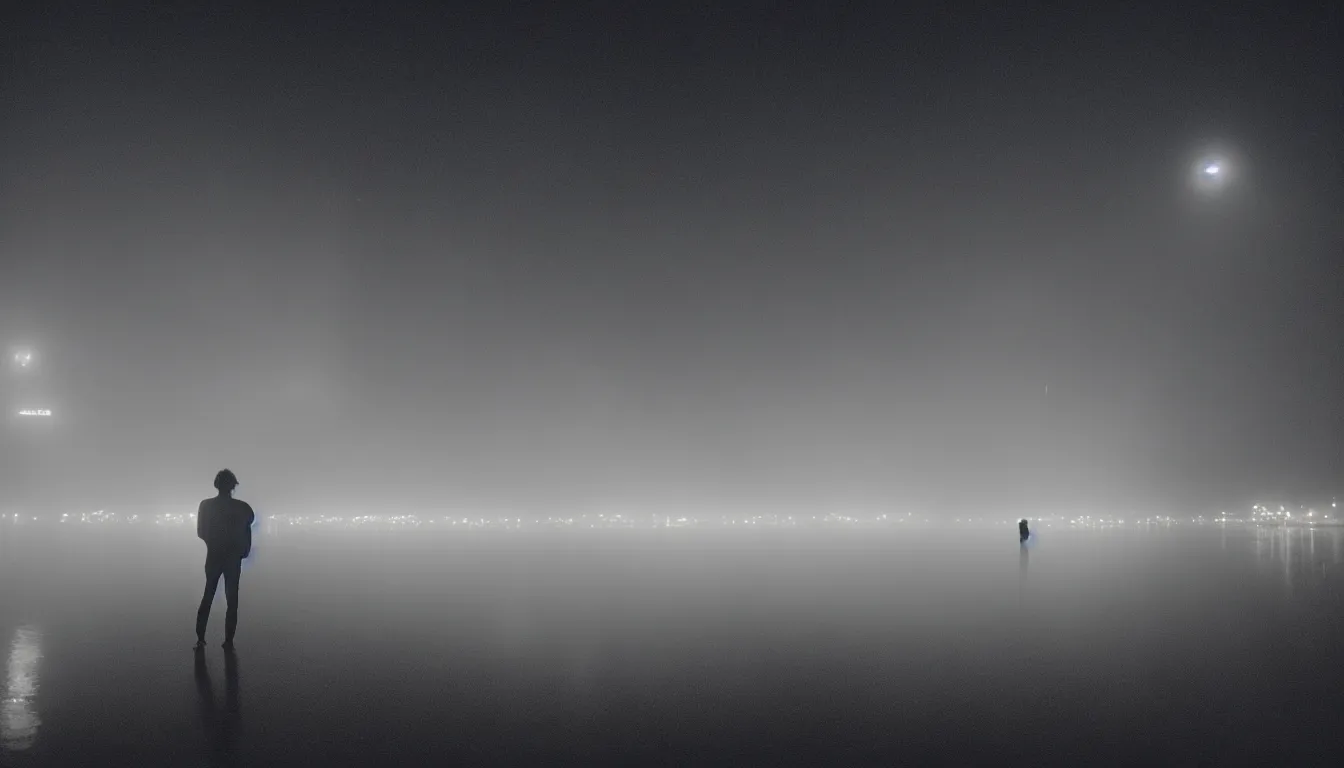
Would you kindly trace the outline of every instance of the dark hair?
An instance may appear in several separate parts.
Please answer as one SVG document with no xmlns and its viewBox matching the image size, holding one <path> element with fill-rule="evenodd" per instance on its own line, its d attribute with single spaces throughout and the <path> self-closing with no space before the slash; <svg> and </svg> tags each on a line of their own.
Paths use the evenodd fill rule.
<svg viewBox="0 0 1344 768">
<path fill-rule="evenodd" d="M 234 473 L 228 469 L 222 469 L 216 474 L 213 484 L 216 489 L 222 492 L 231 490 L 238 485 L 238 481 Z"/>
</svg>

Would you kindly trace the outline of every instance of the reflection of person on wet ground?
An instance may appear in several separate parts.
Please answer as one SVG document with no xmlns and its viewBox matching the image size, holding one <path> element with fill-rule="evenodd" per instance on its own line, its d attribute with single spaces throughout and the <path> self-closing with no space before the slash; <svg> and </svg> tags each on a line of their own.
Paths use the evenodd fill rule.
<svg viewBox="0 0 1344 768">
<path fill-rule="evenodd" d="M 1020 543 L 1026 543 L 1030 535 L 1030 532 L 1028 526 L 1028 521 L 1025 519 L 1020 519 L 1018 526 L 1020 539 Z"/>
<path fill-rule="evenodd" d="M 216 474 L 214 485 L 218 492 L 216 496 L 202 501 L 198 507 L 197 534 L 208 546 L 205 567 L 206 583 L 196 620 L 197 649 L 205 646 L 204 637 L 211 607 L 220 577 L 224 578 L 227 607 L 225 622 L 225 649 L 232 649 L 238 616 L 239 584 L 242 560 L 251 553 L 251 527 L 255 519 L 254 510 L 246 503 L 231 496 L 238 483 L 236 476 L 230 470 L 225 469 Z"/>
<path fill-rule="evenodd" d="M 1019 575 L 1019 605 L 1022 606 L 1025 598 L 1025 588 L 1028 577 L 1029 565 L 1029 556 L 1030 548 L 1026 546 L 1025 540 L 1020 546 Z"/>
<path fill-rule="evenodd" d="M 216 705 L 212 683 L 203 648 L 196 648 L 195 653 L 195 680 L 197 689 L 200 720 L 209 742 L 210 749 L 221 757 L 231 758 L 235 750 L 239 730 L 240 712 L 239 679 L 237 657 L 233 651 L 225 651 L 225 701 L 222 717 Z"/>
</svg>

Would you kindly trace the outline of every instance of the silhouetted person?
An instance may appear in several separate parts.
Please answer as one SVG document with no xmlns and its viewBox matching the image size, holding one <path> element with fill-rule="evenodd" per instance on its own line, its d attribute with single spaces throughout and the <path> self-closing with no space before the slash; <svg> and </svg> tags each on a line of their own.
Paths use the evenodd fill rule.
<svg viewBox="0 0 1344 768">
<path fill-rule="evenodd" d="M 1025 518 L 1019 521 L 1018 527 L 1019 529 L 1020 543 L 1024 543 L 1028 540 L 1030 533 L 1028 526 L 1028 522 Z"/>
<path fill-rule="evenodd" d="M 219 495 L 202 501 L 198 507 L 197 534 L 208 546 L 205 566 L 206 584 L 196 619 L 197 649 L 205 645 L 204 637 L 210 610 L 220 576 L 224 578 L 227 606 L 224 649 L 232 649 L 237 620 L 239 583 L 242 560 L 250 554 L 251 542 L 251 527 L 256 517 L 250 505 L 231 496 L 239 482 L 229 469 L 218 472 L 213 483 Z"/>
</svg>

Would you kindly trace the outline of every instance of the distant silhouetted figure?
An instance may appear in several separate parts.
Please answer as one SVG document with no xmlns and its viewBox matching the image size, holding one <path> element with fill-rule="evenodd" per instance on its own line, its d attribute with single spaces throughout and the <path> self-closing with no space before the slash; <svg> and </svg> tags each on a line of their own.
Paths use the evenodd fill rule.
<svg viewBox="0 0 1344 768">
<path fill-rule="evenodd" d="M 1019 521 L 1018 527 L 1019 529 L 1020 543 L 1024 543 L 1028 540 L 1030 533 L 1028 526 L 1028 522 L 1025 518 Z"/>
<path fill-rule="evenodd" d="M 197 649 L 205 645 L 204 637 L 210 610 L 220 577 L 224 577 L 227 605 L 224 648 L 231 650 L 237 624 L 238 598 L 241 563 L 251 552 L 251 527 L 256 517 L 250 505 L 231 496 L 238 483 L 233 472 L 225 468 L 215 475 L 214 486 L 218 491 L 217 496 L 203 500 L 198 507 L 197 534 L 208 546 L 205 566 L 206 584 L 196 619 Z"/>
</svg>

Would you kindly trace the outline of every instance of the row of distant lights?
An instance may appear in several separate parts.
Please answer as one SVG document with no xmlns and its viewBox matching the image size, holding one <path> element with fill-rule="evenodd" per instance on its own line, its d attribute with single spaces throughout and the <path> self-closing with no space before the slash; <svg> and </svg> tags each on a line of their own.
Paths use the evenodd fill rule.
<svg viewBox="0 0 1344 768">
<path fill-rule="evenodd" d="M 404 515 L 361 515 L 348 518 L 330 515 L 273 515 L 264 519 L 283 526 L 376 526 L 517 529 L 525 527 L 563 528 L 568 527 L 667 528 L 707 526 L 793 526 L 811 524 L 833 524 L 856 525 L 889 522 L 930 522 L 926 519 L 915 520 L 911 515 L 900 517 L 884 515 L 873 518 L 861 518 L 847 515 L 793 516 L 759 515 L 746 518 L 719 520 L 705 520 L 687 516 L 635 517 L 618 514 L 583 515 L 567 517 L 551 517 L 537 521 L 506 517 L 498 518 L 441 516 L 435 517 L 408 514 Z M 128 515 L 99 510 L 90 512 L 60 515 L 60 523 L 134 523 L 148 520 L 158 525 L 180 525 L 194 522 L 195 515 L 180 513 L 163 513 L 150 517 L 137 514 Z"/>
<path fill-rule="evenodd" d="M 476 518 L 448 516 L 430 517 L 413 514 L 399 515 L 361 515 L 348 518 L 330 515 L 273 515 L 265 519 L 286 527 L 331 526 L 367 526 L 514 529 L 541 527 L 620 528 L 733 527 L 782 527 L 817 524 L 857 525 L 893 523 L 930 523 L 928 518 L 915 519 L 911 513 L 904 516 L 883 515 L 867 518 L 838 514 L 811 516 L 758 515 L 745 518 L 705 520 L 686 516 L 635 517 L 618 514 L 583 515 L 567 517 L 549 517 L 541 521 L 531 521 L 520 518 Z M 60 515 L 61 523 L 136 523 L 150 519 L 155 525 L 181 525 L 194 521 L 194 515 L 182 513 L 164 513 L 150 517 L 137 514 L 126 515 L 99 510 L 82 513 Z M 1152 516 L 1136 519 L 1085 516 L 1043 517 L 1034 518 L 1035 523 L 1047 526 L 1058 524 L 1074 527 L 1109 527 L 1129 524 L 1148 525 L 1173 525 L 1184 521 L 1168 516 Z M 1188 519 L 1189 523 L 1259 523 L 1269 521 L 1285 521 L 1292 518 L 1292 512 L 1281 505 L 1276 513 L 1261 505 L 1255 505 L 1250 518 L 1235 518 L 1224 513 L 1213 517 L 1198 516 Z M 1013 525 L 1016 520 L 977 518 L 955 518 L 952 523 L 962 525 Z M 1333 519 L 1329 512 L 1318 517 L 1313 509 L 1308 511 L 1298 519 L 1306 518 L 1308 523 Z M 21 520 L 20 514 L 13 513 L 10 519 Z"/>
<path fill-rule="evenodd" d="M 583 515 L 567 517 L 548 517 L 543 520 L 504 517 L 496 518 L 443 516 L 435 517 L 407 514 L 403 515 L 360 515 L 348 518 L 330 515 L 272 515 L 266 519 L 276 524 L 288 527 L 329 526 L 371 526 L 416 527 L 427 526 L 476 529 L 567 528 L 671 528 L 713 525 L 726 527 L 741 526 L 791 526 L 815 523 L 855 525 L 888 521 L 913 522 L 912 516 L 898 518 L 885 515 L 868 519 L 838 514 L 806 517 L 761 515 L 738 519 L 708 520 L 683 516 L 635 517 L 618 514 Z M 161 524 L 182 524 L 191 522 L 192 516 L 184 514 L 161 514 L 154 521 Z M 116 518 L 97 513 L 82 516 L 80 521 L 97 522 Z"/>
<path fill-rule="evenodd" d="M 347 518 L 336 516 L 300 516 L 276 515 L 266 519 L 284 527 L 374 527 L 413 528 L 428 527 L 470 529 L 574 528 L 671 528 L 694 527 L 792 527 L 817 524 L 858 526 L 883 524 L 883 518 L 865 519 L 844 516 L 784 517 L 762 516 L 744 519 L 710 520 L 684 517 L 670 518 L 634 518 L 617 515 L 590 517 L 552 517 L 537 521 L 514 518 L 423 517 L 415 515 L 364 515 Z M 1055 525 L 1090 528 L 1136 525 L 1173 525 L 1183 523 L 1254 523 L 1262 521 L 1223 516 L 1213 517 L 1196 516 L 1187 521 L 1163 516 L 1127 520 L 1083 516 L 1074 518 L 1045 518 L 1033 520 L 1036 524 L 1047 527 Z M 149 518 L 136 514 L 126 516 L 99 511 L 79 514 L 62 514 L 61 523 L 137 523 L 147 519 L 157 525 L 184 525 L 194 521 L 194 515 L 162 514 Z M 1014 525 L 1016 520 L 959 519 L 951 521 L 959 525 Z M 895 523 L 930 523 L 928 519 L 897 518 L 889 521 Z M 16 512 L 11 519 L 22 519 Z"/>
<path fill-rule="evenodd" d="M 1279 505 L 1277 511 L 1270 510 L 1267 505 L 1258 504 L 1253 506 L 1251 520 L 1256 521 L 1271 521 L 1280 520 L 1284 521 L 1293 519 L 1295 513 L 1283 505 Z M 1332 513 L 1326 512 L 1318 515 L 1315 509 L 1299 507 L 1297 516 L 1299 520 L 1306 518 L 1308 523 L 1314 523 L 1316 519 L 1332 520 Z M 1337 501 L 1331 501 L 1331 509 L 1337 509 Z"/>
<path fill-rule="evenodd" d="M 1157 516 L 1128 520 L 1122 518 L 1094 517 L 1085 515 L 1074 517 L 1043 517 L 1033 518 L 1031 522 L 1048 527 L 1055 524 L 1077 527 L 1110 527 L 1129 524 L 1160 524 L 1169 525 L 1182 522 L 1174 518 L 1165 516 Z M 956 518 L 953 522 L 957 524 L 985 525 L 989 524 L 998 525 L 1008 525 L 1015 524 L 1016 520 L 1000 520 L 980 518 Z M 1190 522 L 1196 522 L 1198 518 L 1192 518 Z"/>
</svg>

